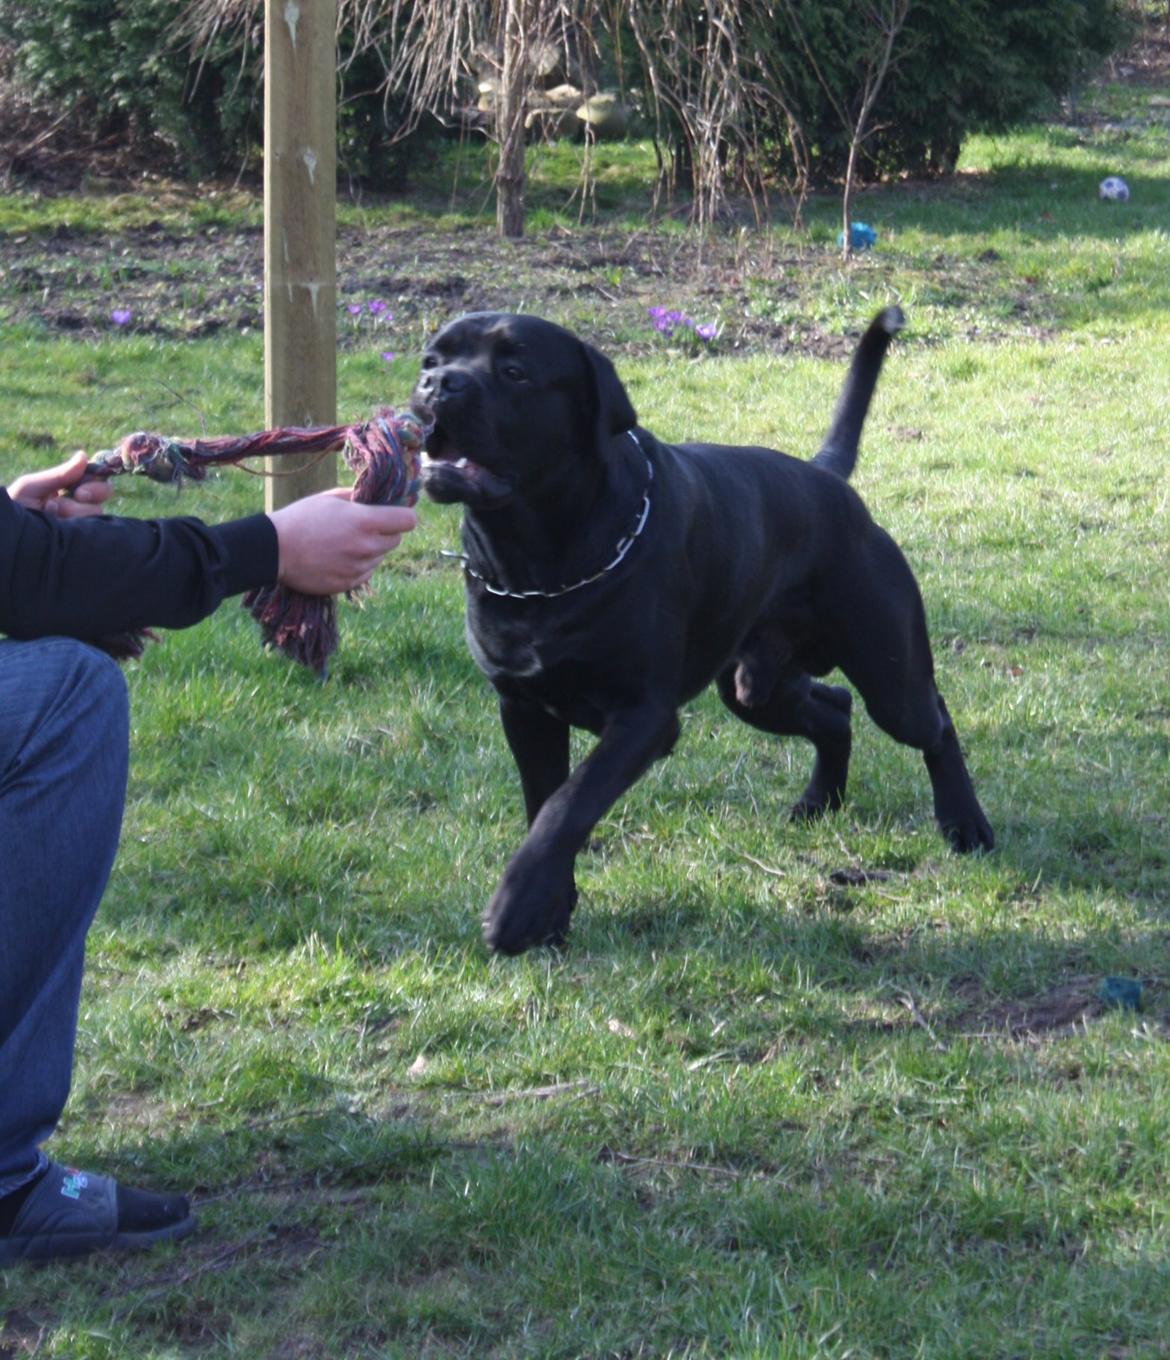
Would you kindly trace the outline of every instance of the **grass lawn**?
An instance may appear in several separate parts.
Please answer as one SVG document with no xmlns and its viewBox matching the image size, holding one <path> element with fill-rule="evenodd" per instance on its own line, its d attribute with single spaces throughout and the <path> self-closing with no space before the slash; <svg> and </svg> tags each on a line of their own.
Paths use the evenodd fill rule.
<svg viewBox="0 0 1170 1360">
<path fill-rule="evenodd" d="M 643 422 L 665 438 L 707 435 L 812 452 L 837 394 L 852 333 L 893 297 L 909 311 L 871 412 L 856 484 L 916 567 L 930 619 L 938 672 L 999 848 L 980 860 L 952 858 L 934 829 L 922 763 L 858 715 L 848 807 L 818 826 L 788 826 L 784 813 L 806 780 L 810 750 L 744 729 L 708 694 L 687 708 L 679 748 L 612 811 L 578 866 L 582 897 L 567 950 L 499 961 L 482 948 L 477 918 L 522 831 L 519 790 L 488 689 L 464 649 L 455 512 L 431 505 L 362 608 L 342 607 L 342 646 L 326 686 L 260 650 L 248 617 L 231 605 L 130 665 L 134 755 L 123 845 L 90 945 L 74 1093 L 50 1152 L 60 1160 L 194 1195 L 202 1230 L 178 1250 L 0 1273 L 0 1357 L 778 1357 L 1151 1357 L 1170 1354 L 1170 683 L 1170 326 L 1170 141 L 1149 88 L 1105 87 L 1088 99 L 1082 120 L 973 142 L 954 181 L 866 193 L 857 214 L 879 230 L 879 249 L 844 268 L 834 254 L 835 203 L 814 201 L 803 231 L 725 237 L 686 271 L 650 276 L 612 255 L 554 313 L 612 345 Z M 0 199 L 0 265 L 25 252 L 0 278 L 0 478 L 145 425 L 172 433 L 242 431 L 262 424 L 262 344 L 250 325 L 184 332 L 213 281 L 198 261 L 135 277 L 133 227 L 223 233 L 222 274 L 258 213 L 246 198 L 168 201 Z M 405 401 L 422 332 L 445 316 L 443 297 L 403 288 L 395 361 L 372 333 L 342 347 L 341 413 Z M 409 276 L 426 248 L 494 250 L 480 216 L 391 205 L 351 211 L 344 225 L 403 252 L 382 267 Z M 54 288 L 101 316 L 133 285 L 170 297 L 172 327 L 64 332 L 34 311 Z M 260 502 L 255 480 L 231 472 L 176 496 L 135 484 L 118 497 L 123 513 L 243 514 Z M 722 342 L 700 356 L 655 346 L 643 309 L 662 289 L 719 314 Z M 539 222 L 524 250 L 573 252 L 552 189 L 536 182 Z M 532 286 L 518 253 L 482 287 L 489 299 L 523 306 Z M 1142 1011 L 1110 1008 L 1100 988 L 1108 977 L 1141 980 Z M 1129 205 L 1100 204 L 1095 184 L 1107 172 L 1129 179 Z M 98 242 L 108 271 L 97 277 L 70 252 Z M 682 237 L 636 225 L 663 259 Z M 628 191 L 606 208 L 628 236 Z"/>
</svg>

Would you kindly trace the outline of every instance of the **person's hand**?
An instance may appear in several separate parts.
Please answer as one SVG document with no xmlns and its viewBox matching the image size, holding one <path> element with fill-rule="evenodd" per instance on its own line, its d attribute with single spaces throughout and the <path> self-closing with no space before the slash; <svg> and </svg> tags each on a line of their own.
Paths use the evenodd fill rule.
<svg viewBox="0 0 1170 1360">
<path fill-rule="evenodd" d="M 287 587 L 311 595 L 339 594 L 365 586 L 382 560 L 418 522 L 413 509 L 352 503 L 350 488 L 339 488 L 300 499 L 269 514 L 277 530 L 279 552 L 278 581 Z"/>
<path fill-rule="evenodd" d="M 107 481 L 82 482 L 88 463 L 87 454 L 78 450 L 67 462 L 42 471 L 26 474 L 18 478 L 7 488 L 10 499 L 28 508 L 64 518 L 101 514 L 104 504 L 112 494 L 112 488 Z"/>
</svg>

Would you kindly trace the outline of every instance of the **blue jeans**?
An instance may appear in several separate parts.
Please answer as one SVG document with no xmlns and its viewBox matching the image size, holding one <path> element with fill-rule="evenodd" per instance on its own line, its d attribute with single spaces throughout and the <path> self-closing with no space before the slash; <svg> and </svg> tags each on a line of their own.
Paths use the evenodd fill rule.
<svg viewBox="0 0 1170 1360">
<path fill-rule="evenodd" d="M 128 705 L 125 683 L 115 662 L 86 645 L 61 637 L 28 642 L 0 640 L 0 1197 L 20 1187 L 45 1164 L 40 1144 L 54 1131 L 70 1089 L 86 935 L 108 879 L 118 841 L 125 796 L 128 756 Z"/>
</svg>

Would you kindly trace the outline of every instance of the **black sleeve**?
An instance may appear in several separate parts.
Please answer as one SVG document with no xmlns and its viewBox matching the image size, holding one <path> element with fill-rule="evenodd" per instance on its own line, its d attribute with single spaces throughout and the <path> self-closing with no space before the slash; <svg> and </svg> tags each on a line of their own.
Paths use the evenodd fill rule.
<svg viewBox="0 0 1170 1360">
<path fill-rule="evenodd" d="M 276 581 L 278 554 L 275 526 L 266 515 L 259 514 L 213 527 L 191 517 L 139 520 L 104 515 L 62 519 L 16 505 L 0 487 L 0 632 L 19 639 L 59 634 L 84 640 L 147 627 L 183 628 L 209 615 L 225 597 Z"/>
</svg>

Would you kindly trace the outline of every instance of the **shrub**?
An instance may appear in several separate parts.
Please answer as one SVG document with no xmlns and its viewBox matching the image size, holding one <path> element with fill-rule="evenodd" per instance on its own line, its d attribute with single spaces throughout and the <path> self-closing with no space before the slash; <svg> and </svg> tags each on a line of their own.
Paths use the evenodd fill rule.
<svg viewBox="0 0 1170 1360">
<path fill-rule="evenodd" d="M 122 137 L 137 154 L 165 146 L 176 171 L 193 177 L 238 169 L 262 139 L 262 24 L 247 19 L 218 29 L 213 37 L 193 47 L 190 39 L 179 36 L 188 0 L 53 0 L 52 4 L 29 4 L 27 0 L 0 0 L 0 29 L 11 42 L 13 72 L 27 97 L 54 114 L 73 106 L 95 137 Z M 340 71 L 338 154 L 340 169 L 353 180 L 386 184 L 400 176 L 410 152 L 388 136 L 397 110 L 382 99 L 380 65 L 372 54 L 345 63 Z M 348 56 L 348 34 L 341 34 L 341 53 Z"/>
<path fill-rule="evenodd" d="M 1124 0 L 916 0 L 895 48 L 896 63 L 885 83 L 871 122 L 877 131 L 865 144 L 871 169 L 878 173 L 952 169 L 963 140 L 969 132 L 1001 130 L 1029 119 L 1074 89 L 1088 71 L 1126 40 L 1130 30 Z M 814 176 L 823 180 L 841 175 L 848 146 L 848 135 L 828 103 L 790 24 L 777 24 L 771 37 L 774 64 L 803 130 Z M 793 0 L 792 8 L 823 75 L 847 107 L 856 96 L 855 82 L 866 31 L 867 0 L 825 7 L 819 0 Z M 772 128 L 775 145 L 784 142 L 782 126 Z"/>
<path fill-rule="evenodd" d="M 240 38 L 216 43 L 197 61 L 173 35 L 183 8 L 181 0 L 56 0 L 50 5 L 31 5 L 25 0 L 0 0 L 0 25 L 14 45 L 14 73 L 32 100 L 55 109 L 69 106 L 84 117 L 96 138 L 121 135 L 139 153 L 159 139 L 169 146 L 176 163 L 190 173 L 199 174 L 222 169 L 259 129 L 258 93 L 252 80 L 239 78 L 242 64 L 256 56 Z"/>
</svg>

